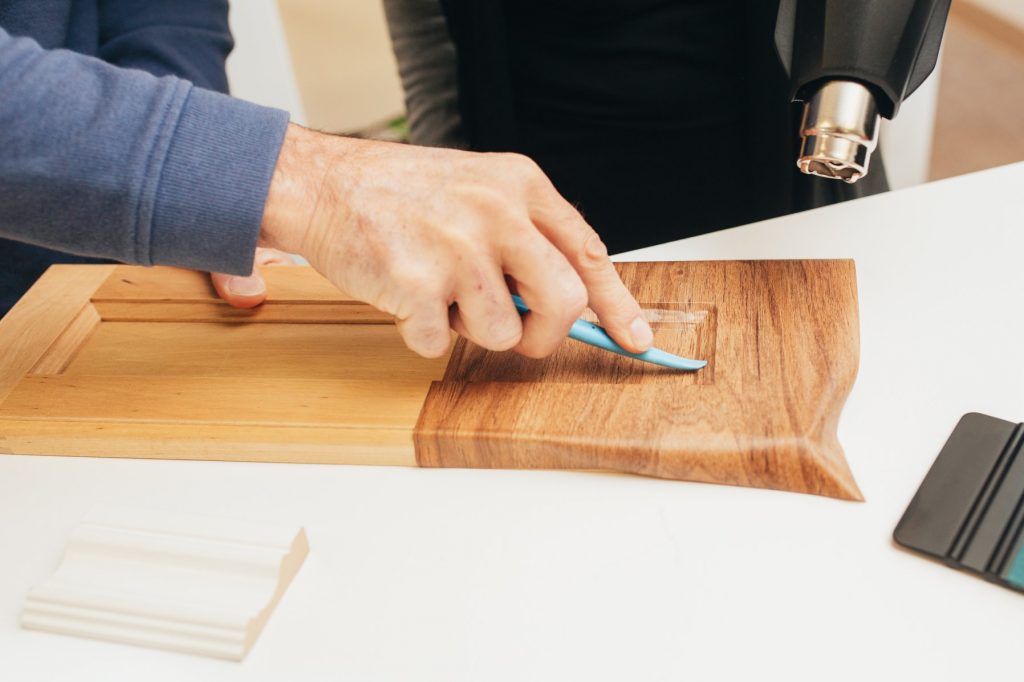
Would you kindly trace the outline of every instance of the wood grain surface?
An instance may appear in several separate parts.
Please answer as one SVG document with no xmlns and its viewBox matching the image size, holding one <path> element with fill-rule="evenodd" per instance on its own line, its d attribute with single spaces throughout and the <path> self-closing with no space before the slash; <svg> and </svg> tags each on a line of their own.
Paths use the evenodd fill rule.
<svg viewBox="0 0 1024 682">
<path fill-rule="evenodd" d="M 113 266 L 100 266 L 85 268 L 68 265 L 57 265 L 50 268 L 0 321 L 0 403 L 4 400 L 22 378 L 61 337 L 89 302 L 91 294 L 111 273 Z M 0 429 L 0 448 L 3 443 L 4 432 Z"/>
<path fill-rule="evenodd" d="M 776 488 L 858 499 L 860 495 L 835 436 L 837 418 L 858 369 L 858 328 L 855 274 L 851 261 L 780 261 L 776 262 L 638 263 L 617 266 L 650 318 L 658 347 L 710 361 L 697 373 L 677 373 L 568 341 L 551 357 L 540 362 L 510 353 L 491 353 L 460 340 L 449 358 L 426 360 L 406 349 L 390 318 L 339 293 L 309 267 L 264 267 L 270 296 L 256 311 L 237 311 L 219 300 L 203 274 L 174 269 L 121 266 L 59 266 L 52 269 L 0 323 L 0 453 L 475 467 L 604 469 L 662 477 Z"/>
<path fill-rule="evenodd" d="M 0 378 L 0 451 L 10 453 L 415 465 L 412 431 L 431 381 L 441 378 L 448 358 L 425 360 L 406 349 L 390 317 L 342 294 L 309 267 L 264 267 L 269 294 L 267 302 L 252 312 L 233 309 L 218 299 L 205 274 L 168 268 L 74 266 L 54 269 L 0 323 L 0 352 L 6 363 Z"/>
<path fill-rule="evenodd" d="M 215 322 L 236 321 L 294 323 L 366 323 L 393 324 L 391 317 L 362 302 L 353 300 L 339 291 L 325 279 L 307 267 L 265 267 L 262 272 L 268 288 L 270 304 L 250 309 L 232 308 L 217 297 L 208 279 L 191 271 L 172 268 L 145 268 L 129 266 L 118 266 L 91 298 L 92 302 L 104 321 L 141 321 Z"/>
<path fill-rule="evenodd" d="M 761 262 L 633 263 L 618 265 L 621 276 L 645 308 L 677 311 L 654 324 L 656 344 L 668 350 L 709 360 L 709 366 L 694 375 L 658 370 L 568 341 L 549 359 L 537 360 L 487 352 L 460 339 L 442 382 L 434 382 L 415 432 L 417 458 L 420 466 L 604 469 L 671 478 L 790 490 L 851 499 L 862 499 L 835 435 L 839 415 L 858 369 L 859 337 L 855 273 L 853 261 L 765 261 Z"/>
</svg>

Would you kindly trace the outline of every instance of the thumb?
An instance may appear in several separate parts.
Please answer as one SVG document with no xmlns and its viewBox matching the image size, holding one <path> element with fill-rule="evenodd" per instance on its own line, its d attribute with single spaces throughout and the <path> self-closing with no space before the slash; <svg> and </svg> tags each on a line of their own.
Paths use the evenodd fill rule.
<svg viewBox="0 0 1024 682">
<path fill-rule="evenodd" d="M 249 276 L 235 276 L 222 273 L 211 273 L 211 281 L 219 296 L 230 305 L 237 308 L 252 308 L 261 304 L 267 298 L 267 287 L 257 269 Z"/>
<path fill-rule="evenodd" d="M 220 297 L 231 306 L 245 309 L 255 307 L 263 303 L 267 296 L 267 289 L 266 284 L 259 272 L 258 266 L 295 264 L 292 255 L 273 249 L 259 247 L 255 250 L 253 272 L 250 276 L 235 276 L 222 273 L 211 273 L 211 280 L 214 287 Z"/>
</svg>

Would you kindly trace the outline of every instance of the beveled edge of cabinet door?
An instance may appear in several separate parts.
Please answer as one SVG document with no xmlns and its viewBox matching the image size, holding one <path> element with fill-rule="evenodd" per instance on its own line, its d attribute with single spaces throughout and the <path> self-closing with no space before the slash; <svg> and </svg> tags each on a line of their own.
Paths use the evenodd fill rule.
<svg viewBox="0 0 1024 682">
<path fill-rule="evenodd" d="M 32 370 L 84 310 L 91 305 L 90 300 L 94 293 L 114 271 L 115 265 L 52 265 L 0 321 L 0 346 L 4 351 L 0 356 L 0 404 L 7 397 L 21 379 Z"/>
</svg>

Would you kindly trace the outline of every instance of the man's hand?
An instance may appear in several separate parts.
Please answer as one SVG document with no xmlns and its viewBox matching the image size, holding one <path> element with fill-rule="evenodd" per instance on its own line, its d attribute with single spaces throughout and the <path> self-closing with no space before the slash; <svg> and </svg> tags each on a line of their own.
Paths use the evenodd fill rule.
<svg viewBox="0 0 1024 682">
<path fill-rule="evenodd" d="M 651 346 L 652 333 L 638 305 L 619 278 L 598 235 L 557 191 L 533 161 L 517 154 L 484 154 L 326 136 L 291 124 L 275 170 L 261 228 L 261 244 L 304 255 L 312 265 L 346 293 L 395 316 L 400 333 L 409 347 L 427 358 L 444 355 L 450 343 L 449 327 L 489 350 L 514 349 L 533 358 L 553 353 L 588 302 L 613 338 L 629 351 L 640 352 Z M 532 311 L 523 318 L 518 314 L 510 297 L 510 287 L 520 294 Z"/>
<path fill-rule="evenodd" d="M 230 275 L 222 273 L 211 273 L 211 281 L 216 291 L 221 298 L 232 306 L 238 308 L 252 308 L 261 304 L 267 297 L 267 287 L 256 266 L 275 265 L 291 265 L 295 261 L 287 254 L 270 248 L 256 248 L 253 273 L 248 277 Z"/>
</svg>

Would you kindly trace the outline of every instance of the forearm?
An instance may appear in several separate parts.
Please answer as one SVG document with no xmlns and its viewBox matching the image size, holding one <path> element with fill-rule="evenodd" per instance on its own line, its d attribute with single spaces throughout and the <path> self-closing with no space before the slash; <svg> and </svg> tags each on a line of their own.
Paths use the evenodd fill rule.
<svg viewBox="0 0 1024 682">
<path fill-rule="evenodd" d="M 343 137 L 332 137 L 314 132 L 295 124 L 289 124 L 273 173 L 262 217 L 258 245 L 293 253 L 303 253 L 305 233 L 321 200 L 326 177 L 338 164 L 338 150 L 359 141 Z"/>
<path fill-rule="evenodd" d="M 0 30 L 0 199 L 0 235 L 75 253 L 144 264 L 167 264 L 237 273 L 248 273 L 271 177 L 287 122 L 287 115 L 198 89 L 177 78 L 155 78 L 139 71 L 121 69 L 64 50 L 44 51 L 32 40 L 11 37 Z"/>
</svg>

